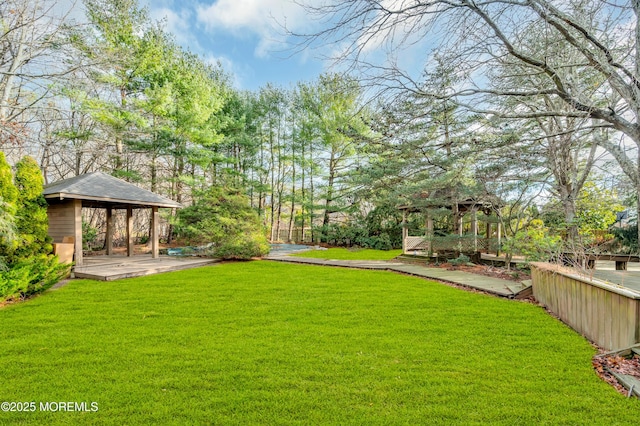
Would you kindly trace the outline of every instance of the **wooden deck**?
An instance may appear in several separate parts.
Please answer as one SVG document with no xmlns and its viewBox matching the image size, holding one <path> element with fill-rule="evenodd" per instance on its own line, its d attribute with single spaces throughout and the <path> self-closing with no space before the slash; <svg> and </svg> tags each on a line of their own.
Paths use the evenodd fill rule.
<svg viewBox="0 0 640 426">
<path fill-rule="evenodd" d="M 198 267 L 207 265 L 220 261 L 215 259 L 191 257 L 159 256 L 161 257 L 153 259 L 150 255 L 137 255 L 132 257 L 122 256 L 98 256 L 84 257 L 84 265 L 75 267 L 73 273 L 76 278 L 81 278 L 108 281 L 120 279 L 154 274 Z"/>
</svg>

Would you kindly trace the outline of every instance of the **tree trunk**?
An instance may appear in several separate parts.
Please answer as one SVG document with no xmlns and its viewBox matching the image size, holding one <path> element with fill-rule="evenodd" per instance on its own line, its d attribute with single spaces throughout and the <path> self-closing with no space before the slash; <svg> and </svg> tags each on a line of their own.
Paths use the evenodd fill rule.
<svg viewBox="0 0 640 426">
<path fill-rule="evenodd" d="M 330 216 L 330 210 L 332 206 L 333 201 L 333 188 L 335 179 L 336 167 L 335 151 L 332 149 L 329 165 L 329 176 L 327 184 L 327 188 L 325 206 L 324 216 L 323 221 L 323 227 L 329 226 Z"/>
<path fill-rule="evenodd" d="M 274 242 L 275 238 L 274 232 L 275 230 L 275 199 L 274 201 L 275 193 L 275 155 L 273 141 L 274 138 L 272 129 L 270 129 L 269 138 L 269 144 L 271 164 L 270 163 L 271 174 L 270 172 L 271 180 L 271 205 L 270 210 L 271 214 L 270 221 L 270 241 Z"/>
<path fill-rule="evenodd" d="M 578 242 L 579 233 L 578 232 L 578 227 L 575 222 L 576 214 L 576 209 L 575 198 L 570 194 L 566 194 L 566 196 L 563 196 L 561 201 L 563 206 L 564 215 L 564 219 L 567 225 L 567 231 L 566 240 L 569 245 L 574 246 L 571 248 L 575 249 Z"/>
<path fill-rule="evenodd" d="M 301 156 L 301 209 L 301 240 L 304 244 L 305 240 L 305 230 L 306 206 L 305 208 L 306 200 L 305 175 L 305 146 L 304 141 L 301 146 L 302 151 Z"/>
<path fill-rule="evenodd" d="M 8 119 L 9 103 L 9 99 L 13 89 L 15 77 L 18 69 L 22 64 L 24 60 L 24 51 L 25 37 L 27 30 L 26 28 L 20 28 L 20 39 L 18 43 L 18 49 L 14 51 L 11 65 L 6 74 L 6 78 L 4 82 L 4 87 L 0 99 L 0 122 L 6 121 Z"/>
<path fill-rule="evenodd" d="M 292 137 L 292 189 L 291 198 L 290 217 L 288 229 L 288 242 L 290 243 L 294 242 L 293 239 L 293 228 L 295 220 L 295 213 L 296 191 L 296 169 L 295 146 L 295 142 Z"/>
<path fill-rule="evenodd" d="M 640 183 L 638 183 L 636 188 L 637 196 L 637 210 L 636 208 L 637 217 L 636 221 L 638 230 L 637 234 L 638 240 L 638 253 L 636 254 L 640 254 Z"/>
</svg>

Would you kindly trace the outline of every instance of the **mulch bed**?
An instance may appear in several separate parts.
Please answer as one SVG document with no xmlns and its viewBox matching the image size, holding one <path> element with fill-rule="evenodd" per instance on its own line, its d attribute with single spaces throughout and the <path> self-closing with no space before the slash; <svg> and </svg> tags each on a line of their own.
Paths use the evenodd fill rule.
<svg viewBox="0 0 640 426">
<path fill-rule="evenodd" d="M 633 376 L 640 379 L 640 356 L 636 355 L 632 357 L 628 358 L 615 354 L 602 354 L 594 357 L 592 361 L 593 366 L 598 376 L 615 388 L 620 393 L 626 396 L 630 393 L 624 386 L 622 386 L 616 378 L 608 369 L 620 374 Z"/>
<path fill-rule="evenodd" d="M 505 268 L 486 265 L 463 265 L 457 266 L 447 263 L 438 264 L 432 263 L 427 265 L 429 267 L 437 267 L 448 270 L 456 270 L 485 276 L 519 282 L 530 279 L 530 275 L 528 271 L 524 271 L 519 269 L 514 269 L 508 270 Z"/>
</svg>

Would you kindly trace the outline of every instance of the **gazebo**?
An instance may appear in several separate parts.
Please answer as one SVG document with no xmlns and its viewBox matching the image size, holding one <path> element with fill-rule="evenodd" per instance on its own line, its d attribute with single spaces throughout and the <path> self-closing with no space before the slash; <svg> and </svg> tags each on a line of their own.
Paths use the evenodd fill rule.
<svg viewBox="0 0 640 426">
<path fill-rule="evenodd" d="M 151 209 L 151 255 L 156 259 L 159 255 L 158 208 L 182 208 L 181 204 L 122 180 L 101 172 L 94 172 L 59 181 L 45 186 L 44 191 L 44 196 L 48 203 L 49 235 L 56 242 L 62 242 L 65 237 L 73 237 L 75 266 L 83 266 L 82 237 L 82 208 L 104 208 L 106 212 L 106 252 L 108 256 L 113 254 L 113 211 L 117 209 L 126 210 L 126 228 L 127 256 L 131 257 L 134 253 L 133 209 Z"/>
<path fill-rule="evenodd" d="M 469 198 L 458 200 L 443 191 L 445 193 L 427 194 L 422 194 L 416 197 L 413 205 L 404 205 L 397 207 L 403 214 L 403 253 L 422 252 L 430 253 L 441 250 L 454 250 L 462 247 L 462 251 L 475 252 L 484 251 L 489 254 L 492 247 L 491 236 L 493 232 L 491 224 L 495 223 L 495 230 L 497 239 L 495 252 L 499 253 L 501 234 L 500 222 L 497 217 L 493 219 L 494 214 L 499 213 L 499 209 L 502 203 L 497 197 L 486 195 L 480 198 Z M 453 227 L 453 234 L 448 237 L 435 237 L 434 232 L 434 220 L 433 213 L 439 210 L 446 210 L 451 218 Z M 418 213 L 425 216 L 425 234 L 421 236 L 409 236 L 407 225 L 407 214 Z M 477 213 L 483 213 L 486 227 L 484 238 L 479 240 L 479 227 Z M 471 217 L 468 238 L 464 238 L 463 218 L 469 212 Z"/>
</svg>

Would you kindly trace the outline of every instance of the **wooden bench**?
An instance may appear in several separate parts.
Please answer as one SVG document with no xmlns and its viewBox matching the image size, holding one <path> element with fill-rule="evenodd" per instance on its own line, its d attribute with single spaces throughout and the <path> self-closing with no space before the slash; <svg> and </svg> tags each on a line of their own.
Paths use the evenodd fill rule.
<svg viewBox="0 0 640 426">
<path fill-rule="evenodd" d="M 587 254 L 565 253 L 561 254 L 563 264 L 567 265 L 571 265 L 571 263 L 577 259 L 584 262 L 586 268 L 591 269 L 595 269 L 595 263 L 597 260 L 614 261 L 616 270 L 627 270 L 627 266 L 628 262 L 640 262 L 640 256 L 636 255 L 603 254 Z"/>
</svg>

